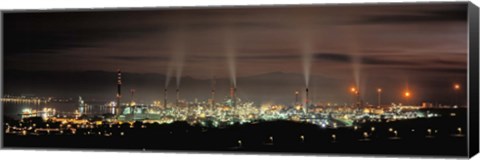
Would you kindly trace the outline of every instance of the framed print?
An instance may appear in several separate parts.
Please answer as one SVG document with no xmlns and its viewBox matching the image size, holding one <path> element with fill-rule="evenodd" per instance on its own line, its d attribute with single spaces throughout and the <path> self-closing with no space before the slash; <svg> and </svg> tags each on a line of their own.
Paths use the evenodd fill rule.
<svg viewBox="0 0 480 160">
<path fill-rule="evenodd" d="M 285 5 L 108 9 L 60 10 L 18 10 L 2 11 L 2 93 L 1 97 L 2 119 L 2 147 L 9 149 L 47 149 L 125 151 L 149 151 L 254 153 L 388 155 L 397 156 L 470 157 L 478 153 L 478 82 L 478 7 L 468 2 L 438 2 L 434 3 L 398 3 L 315 5 Z"/>
</svg>

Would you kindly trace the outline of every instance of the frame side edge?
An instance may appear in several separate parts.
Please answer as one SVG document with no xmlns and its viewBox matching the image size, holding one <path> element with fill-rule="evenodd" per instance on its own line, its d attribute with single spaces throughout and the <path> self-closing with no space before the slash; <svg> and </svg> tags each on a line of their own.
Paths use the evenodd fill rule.
<svg viewBox="0 0 480 160">
<path fill-rule="evenodd" d="M 3 93 L 4 85 L 4 71 L 3 73 L 4 65 L 4 42 L 4 17 L 5 12 L 2 10 L 0 10 L 0 71 L 1 69 L 0 76 L 0 98 L 3 98 L 4 92 Z M 0 103 L 0 149 L 3 149 L 4 147 L 4 122 L 4 114 L 3 103 L 4 102 Z"/>
<path fill-rule="evenodd" d="M 469 101 L 468 112 L 468 122 L 469 120 L 468 128 L 469 132 L 468 141 L 468 153 L 469 157 L 473 157 L 475 155 L 479 152 L 479 89 L 479 66 L 479 8 L 474 4 L 471 1 L 468 6 L 468 31 L 469 37 L 468 41 L 469 59 L 469 74 L 468 101 Z"/>
</svg>

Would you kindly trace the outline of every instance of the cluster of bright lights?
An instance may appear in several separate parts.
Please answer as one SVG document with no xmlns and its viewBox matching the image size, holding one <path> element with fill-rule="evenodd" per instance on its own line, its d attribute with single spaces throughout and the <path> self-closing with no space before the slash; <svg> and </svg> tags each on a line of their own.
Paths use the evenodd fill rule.
<svg viewBox="0 0 480 160">
<path fill-rule="evenodd" d="M 184 100 L 180 100 L 175 104 L 169 104 L 165 105 L 160 101 L 155 101 L 151 104 L 139 104 L 132 101 L 119 106 L 123 106 L 121 114 L 95 122 L 91 122 L 87 119 L 80 119 L 81 115 L 85 114 L 85 110 L 80 110 L 87 105 L 80 97 L 79 103 L 81 108 L 75 112 L 73 117 L 65 115 L 61 116 L 57 114 L 55 109 L 46 107 L 39 110 L 28 108 L 22 110 L 22 118 L 37 117 L 41 117 L 45 120 L 49 119 L 65 124 L 79 124 L 80 128 L 91 127 L 92 123 L 99 125 L 105 122 L 112 124 L 131 123 L 141 120 L 145 123 L 157 123 L 161 124 L 179 121 L 185 121 L 192 125 L 199 125 L 213 127 L 219 127 L 236 124 L 251 123 L 261 121 L 272 121 L 279 120 L 300 121 L 317 125 L 321 127 L 329 127 L 333 128 L 342 127 L 355 127 L 357 123 L 373 122 L 386 120 L 387 122 L 391 121 L 421 118 L 427 118 L 440 116 L 438 114 L 430 113 L 425 113 L 419 109 L 423 108 L 419 106 L 400 105 L 394 104 L 388 107 L 347 105 L 334 107 L 330 107 L 330 104 L 326 105 L 317 105 L 305 106 L 305 104 L 295 104 L 292 106 L 271 103 L 267 103 L 259 105 L 253 102 L 243 101 L 239 98 L 236 99 L 234 104 L 232 99 L 227 99 L 222 102 L 212 103 L 214 101 L 199 101 L 189 102 Z M 50 101 L 40 98 L 10 97 L 3 97 L 2 102 L 13 102 L 38 103 Z M 111 101 L 103 106 L 110 108 L 114 111 L 118 106 L 115 101 Z M 404 91 L 403 96 L 408 99 L 412 96 L 412 92 L 408 89 Z M 350 92 L 355 94 L 358 99 L 359 89 L 356 87 L 351 87 Z M 454 83 L 453 90 L 461 90 L 460 84 Z M 382 87 L 376 89 L 379 97 L 383 91 Z M 460 127 L 457 132 L 462 132 Z M 367 139 L 370 134 L 366 134 Z M 298 90 L 295 94 L 299 94 Z"/>
</svg>

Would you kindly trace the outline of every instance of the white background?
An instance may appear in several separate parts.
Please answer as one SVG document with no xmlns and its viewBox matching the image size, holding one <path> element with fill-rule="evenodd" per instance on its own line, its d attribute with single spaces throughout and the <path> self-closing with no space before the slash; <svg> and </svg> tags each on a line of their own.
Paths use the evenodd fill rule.
<svg viewBox="0 0 480 160">
<path fill-rule="evenodd" d="M 421 158 L 417 157 L 411 158 L 404 158 L 381 156 L 362 156 L 364 157 L 356 156 L 320 155 L 316 156 L 308 155 L 268 155 L 264 154 L 258 155 L 248 154 L 214 153 L 187 153 L 183 152 L 179 153 L 151 153 L 129 152 L 113 152 L 91 151 L 72 151 L 18 150 L 0 150 L 0 159 L 30 159 L 34 160 L 45 159 L 60 159 L 77 160 L 104 159 L 127 160 L 176 159 L 215 160 L 219 159 L 224 160 L 241 160 L 245 159 L 252 160 L 263 160 L 267 159 L 272 160 L 279 160 L 294 159 L 299 160 L 320 159 L 331 160 L 348 159 L 353 158 L 359 160 L 384 159 L 412 159 L 410 160 L 421 159 L 425 160 L 433 158 Z M 358 3 L 393 2 L 413 2 L 438 1 L 436 0 L 390 0 L 386 1 L 374 0 L 336 0 L 332 1 L 310 0 L 227 0 L 205 0 L 199 1 L 177 0 L 162 1 L 160 0 L 0 0 L 0 10 L 25 9 L 81 8 L 125 8 L 148 7 L 183 6 L 245 5 L 274 4 L 309 4 L 314 3 L 318 4 L 333 3 Z M 480 5 L 480 0 L 472 0 L 475 4 Z M 479 160 L 480 156 L 473 158 Z"/>
</svg>

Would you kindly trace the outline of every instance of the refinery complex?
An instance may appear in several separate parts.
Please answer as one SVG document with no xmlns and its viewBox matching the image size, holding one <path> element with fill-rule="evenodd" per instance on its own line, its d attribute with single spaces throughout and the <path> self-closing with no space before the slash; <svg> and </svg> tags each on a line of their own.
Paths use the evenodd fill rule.
<svg viewBox="0 0 480 160">
<path fill-rule="evenodd" d="M 137 103 L 134 89 L 130 90 L 130 97 L 122 93 L 122 74 L 119 69 L 117 77 L 115 100 L 101 104 L 95 105 L 86 103 L 82 97 L 74 98 L 49 98 L 17 96 L 3 96 L 2 103 L 18 103 L 31 104 L 38 107 L 25 107 L 19 115 L 21 119 L 40 117 L 45 121 L 61 123 L 63 127 L 72 125 L 87 126 L 94 124 L 116 124 L 141 122 L 148 124 L 169 124 L 175 122 L 185 122 L 193 126 L 199 126 L 219 128 L 224 128 L 230 125 L 245 124 L 252 124 L 260 122 L 281 120 L 313 124 L 322 128 L 331 128 L 346 127 L 355 128 L 365 122 L 385 122 L 444 116 L 455 116 L 455 113 L 444 115 L 429 112 L 427 108 L 457 108 L 457 105 L 443 106 L 436 106 L 426 103 L 419 105 L 402 105 L 402 103 L 385 105 L 381 102 L 382 88 L 377 88 L 378 100 L 377 105 L 365 105 L 360 97 L 358 88 L 352 87 L 349 91 L 353 96 L 353 102 L 345 105 L 329 104 L 316 105 L 309 98 L 309 89 L 305 88 L 304 98 L 300 97 L 299 91 L 293 91 L 294 101 L 290 104 L 281 105 L 277 104 L 257 104 L 253 102 L 245 101 L 240 97 L 236 96 L 237 88 L 232 85 L 228 96 L 220 98 L 215 97 L 216 80 L 212 81 L 211 98 L 204 100 L 186 101 L 181 98 L 180 88 L 175 88 L 175 101 L 168 102 L 168 90 L 164 89 L 163 101 L 158 100 L 148 104 Z M 36 134 L 46 128 L 11 127 L 7 125 L 6 133 L 27 134 Z M 75 111 L 62 111 L 58 108 L 47 108 L 49 103 L 72 103 L 76 105 Z M 73 128 L 49 128 L 49 130 L 60 132 L 67 129 L 66 133 L 75 133 Z M 405 92 L 405 99 L 410 96 L 410 92 Z M 460 89 L 459 85 L 455 84 L 453 89 Z"/>
</svg>

